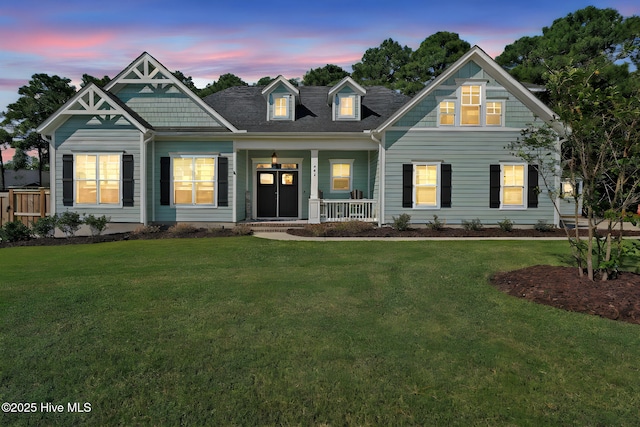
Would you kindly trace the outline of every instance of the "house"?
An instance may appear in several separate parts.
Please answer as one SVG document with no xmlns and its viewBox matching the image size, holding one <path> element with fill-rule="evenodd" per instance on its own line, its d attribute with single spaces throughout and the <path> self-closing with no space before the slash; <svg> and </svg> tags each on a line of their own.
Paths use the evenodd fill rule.
<svg viewBox="0 0 640 427">
<path fill-rule="evenodd" d="M 519 83 L 476 46 L 411 99 L 385 87 L 363 87 L 348 76 L 333 87 L 296 87 L 280 75 L 267 86 L 234 87 L 200 99 L 153 57 L 144 52 L 103 88 L 87 85 L 37 129 L 50 142 L 53 212 L 73 211 L 110 216 L 112 222 L 135 224 L 183 222 L 228 225 L 251 220 L 302 220 L 311 223 L 357 219 L 385 224 L 404 212 L 410 214 L 413 223 L 423 224 L 435 215 L 451 225 L 478 218 L 486 225 L 509 218 L 517 225 L 532 225 L 541 220 L 558 225 L 559 219 L 548 197 L 539 195 L 540 180 L 536 168 L 515 157 L 505 147 L 519 137 L 522 129 L 535 120 L 551 122 L 555 115 L 525 87 Z"/>
</svg>

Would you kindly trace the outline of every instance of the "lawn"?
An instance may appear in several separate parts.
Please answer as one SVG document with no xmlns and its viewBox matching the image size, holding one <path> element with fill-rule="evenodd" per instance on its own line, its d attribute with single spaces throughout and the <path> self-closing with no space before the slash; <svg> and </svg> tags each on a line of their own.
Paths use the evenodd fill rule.
<svg viewBox="0 0 640 427">
<path fill-rule="evenodd" d="M 0 425 L 297 425 L 564 426 L 637 425 L 640 414 L 640 330 L 637 326 L 541 306 L 501 294 L 487 282 L 493 272 L 538 264 L 565 264 L 570 253 L 565 241 L 286 242 L 243 237 L 233 238 L 138 241 L 55 247 L 8 248 L 0 251 L 0 402 L 36 402 L 36 413 L 0 413 Z M 71 413 L 74 404 L 90 403 L 90 412 Z M 45 412 L 46 404 L 63 405 L 63 412 Z"/>
</svg>

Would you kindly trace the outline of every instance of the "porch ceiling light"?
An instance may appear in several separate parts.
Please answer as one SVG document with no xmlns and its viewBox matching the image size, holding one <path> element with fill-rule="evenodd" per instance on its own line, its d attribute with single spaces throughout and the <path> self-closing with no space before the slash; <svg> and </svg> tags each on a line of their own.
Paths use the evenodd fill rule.
<svg viewBox="0 0 640 427">
<path fill-rule="evenodd" d="M 271 157 L 271 162 L 273 167 L 276 167 L 278 160 L 276 152 L 274 151 Z"/>
</svg>

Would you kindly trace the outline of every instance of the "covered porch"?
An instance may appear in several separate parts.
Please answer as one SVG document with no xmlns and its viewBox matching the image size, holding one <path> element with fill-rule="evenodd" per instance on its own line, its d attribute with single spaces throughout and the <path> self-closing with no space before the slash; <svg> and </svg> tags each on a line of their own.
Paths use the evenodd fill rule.
<svg viewBox="0 0 640 427">
<path fill-rule="evenodd" d="M 358 221 L 379 222 L 379 146 L 369 141 L 348 142 L 339 147 L 324 140 L 321 145 L 329 145 L 323 149 L 309 148 L 301 150 L 293 144 L 275 143 L 267 150 L 239 145 L 236 155 L 238 161 L 236 186 L 238 198 L 237 217 L 239 221 L 277 222 L 282 221 L 305 221 L 309 223 Z"/>
</svg>

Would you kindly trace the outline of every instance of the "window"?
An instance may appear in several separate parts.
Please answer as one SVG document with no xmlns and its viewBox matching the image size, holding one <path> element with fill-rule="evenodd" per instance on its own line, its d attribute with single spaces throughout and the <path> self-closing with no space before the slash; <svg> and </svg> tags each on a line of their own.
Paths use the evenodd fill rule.
<svg viewBox="0 0 640 427">
<path fill-rule="evenodd" d="M 578 197 L 582 194 L 582 179 L 574 180 L 568 178 L 564 178 L 561 183 L 562 192 L 560 196 L 562 198 L 568 198 L 566 199 Z"/>
<path fill-rule="evenodd" d="M 331 176 L 331 192 L 349 192 L 352 188 L 352 172 L 353 160 L 330 160 Z"/>
<path fill-rule="evenodd" d="M 340 118 L 355 118 L 356 115 L 355 110 L 355 95 L 338 95 L 337 99 L 339 108 L 338 114 Z"/>
<path fill-rule="evenodd" d="M 502 164 L 502 198 L 502 207 L 525 207 L 525 164 Z"/>
<path fill-rule="evenodd" d="M 274 109 L 273 113 L 275 118 L 288 118 L 289 116 L 288 108 L 289 104 L 289 96 L 285 95 L 283 96 L 275 97 L 274 102 Z"/>
<path fill-rule="evenodd" d="M 480 125 L 481 99 L 481 86 L 477 85 L 467 85 L 461 87 L 461 125 Z"/>
<path fill-rule="evenodd" d="M 452 208 L 452 169 L 451 164 L 438 162 L 421 162 L 402 164 L 402 208 L 425 209 Z"/>
<path fill-rule="evenodd" d="M 438 207 L 439 203 L 438 197 L 439 169 L 440 163 L 427 163 L 425 164 L 414 164 L 414 204 L 413 208 L 426 207 Z"/>
<path fill-rule="evenodd" d="M 455 102 L 451 101 L 444 101 L 439 103 L 439 125 L 455 125 Z"/>
<path fill-rule="evenodd" d="M 74 174 L 75 188 L 75 204 L 108 205 L 119 205 L 121 198 L 121 190 L 120 186 L 121 178 L 121 154 L 77 154 L 75 157 L 75 170 Z"/>
<path fill-rule="evenodd" d="M 502 102 L 487 102 L 486 107 L 486 126 L 502 126 Z"/>
<path fill-rule="evenodd" d="M 191 156 L 181 156 L 172 158 L 173 166 L 173 203 L 176 205 L 215 205 L 215 157 Z"/>
</svg>

